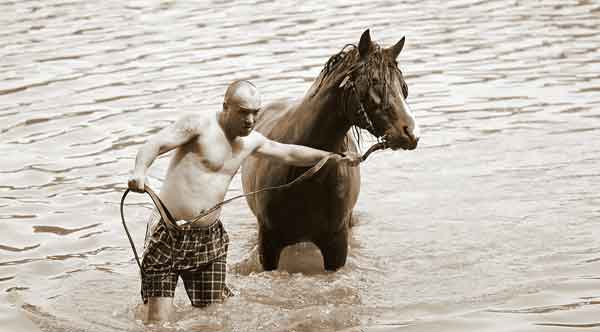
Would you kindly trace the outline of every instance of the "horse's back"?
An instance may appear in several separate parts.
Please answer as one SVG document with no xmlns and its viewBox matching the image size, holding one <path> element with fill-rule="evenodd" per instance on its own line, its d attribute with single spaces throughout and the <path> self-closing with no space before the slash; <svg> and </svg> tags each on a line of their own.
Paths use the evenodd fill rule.
<svg viewBox="0 0 600 332">
<path fill-rule="evenodd" d="M 293 109 L 298 104 L 298 100 L 286 99 L 281 99 L 272 102 L 264 106 L 257 117 L 255 129 L 262 134 L 269 138 L 276 139 L 275 137 L 271 137 L 271 132 L 275 126 L 290 125 L 280 120 Z"/>
</svg>

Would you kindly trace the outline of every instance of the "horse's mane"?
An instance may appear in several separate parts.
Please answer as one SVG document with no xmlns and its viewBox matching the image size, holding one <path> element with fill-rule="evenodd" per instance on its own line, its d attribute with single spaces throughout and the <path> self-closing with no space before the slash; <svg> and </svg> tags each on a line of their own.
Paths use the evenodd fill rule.
<svg viewBox="0 0 600 332">
<path fill-rule="evenodd" d="M 327 80 L 331 75 L 334 72 L 350 68 L 351 66 L 351 62 L 356 62 L 355 58 L 357 57 L 358 50 L 356 45 L 352 44 L 346 44 L 339 52 L 331 56 L 325 64 L 319 75 L 317 79 L 317 83 L 312 92 L 312 96 L 314 96 L 318 93 L 322 86 L 323 82 Z"/>
<path fill-rule="evenodd" d="M 312 88 L 311 96 L 315 96 L 323 87 L 323 83 L 329 79 L 335 73 L 343 72 L 348 73 L 356 68 L 359 63 L 359 58 L 358 47 L 353 44 L 346 44 L 339 52 L 331 56 L 325 64 Z M 379 45 L 372 43 L 375 50 L 371 52 L 366 63 L 367 69 L 363 73 L 368 84 L 373 83 L 373 70 L 368 68 L 376 69 L 382 74 L 381 79 L 384 87 L 387 87 L 391 77 L 384 68 L 391 65 L 385 58 L 382 50 Z M 356 125 L 352 126 L 353 135 L 360 149 L 363 139 L 363 131 Z M 340 95 L 341 97 L 340 103 L 343 107 L 342 112 L 345 112 L 350 106 L 350 99 L 345 92 Z M 405 85 L 403 81 L 403 93 L 406 94 Z M 387 94 L 384 93 L 385 98 L 384 102 L 387 103 Z M 394 63 L 393 66 L 396 70 L 400 71 Z"/>
</svg>

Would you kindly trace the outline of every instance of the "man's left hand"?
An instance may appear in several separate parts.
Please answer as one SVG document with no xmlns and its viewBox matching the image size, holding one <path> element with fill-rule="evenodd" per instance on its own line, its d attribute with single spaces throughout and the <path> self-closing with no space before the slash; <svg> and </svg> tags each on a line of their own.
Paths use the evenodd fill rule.
<svg viewBox="0 0 600 332">
<path fill-rule="evenodd" d="M 338 163 L 345 164 L 353 167 L 357 166 L 361 163 L 362 159 L 361 155 L 357 153 L 349 151 L 346 151 L 343 156 L 339 155 L 333 159 Z"/>
</svg>

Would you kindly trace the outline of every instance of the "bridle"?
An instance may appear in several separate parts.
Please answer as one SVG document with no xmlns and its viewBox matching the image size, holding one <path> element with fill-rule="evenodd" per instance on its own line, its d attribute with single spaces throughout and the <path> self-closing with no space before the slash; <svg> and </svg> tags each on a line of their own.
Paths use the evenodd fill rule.
<svg viewBox="0 0 600 332">
<path fill-rule="evenodd" d="M 366 111 L 362 101 L 356 89 L 356 85 L 353 79 L 351 79 L 352 72 L 346 76 L 340 85 L 340 88 L 348 90 L 353 93 L 351 95 L 356 99 L 358 106 L 356 114 L 357 125 L 363 127 L 372 133 L 376 133 L 376 130 L 373 124 Z"/>
<path fill-rule="evenodd" d="M 373 122 L 366 111 L 364 104 L 357 90 L 354 76 L 358 69 L 367 64 L 365 64 L 352 66 L 338 87 L 346 91 L 343 95 L 355 99 L 356 103 L 358 106 L 353 116 L 355 120 L 356 125 L 367 130 L 377 138 L 378 143 L 382 143 L 384 149 L 388 147 L 386 135 L 380 135 Z"/>
</svg>

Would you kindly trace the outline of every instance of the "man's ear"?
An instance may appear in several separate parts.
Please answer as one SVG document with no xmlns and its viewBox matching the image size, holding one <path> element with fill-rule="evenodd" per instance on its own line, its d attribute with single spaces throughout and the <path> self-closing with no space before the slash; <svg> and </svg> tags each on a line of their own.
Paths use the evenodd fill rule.
<svg viewBox="0 0 600 332">
<path fill-rule="evenodd" d="M 224 111 L 227 110 L 227 103 L 225 102 L 223 102 L 223 109 Z"/>
</svg>

